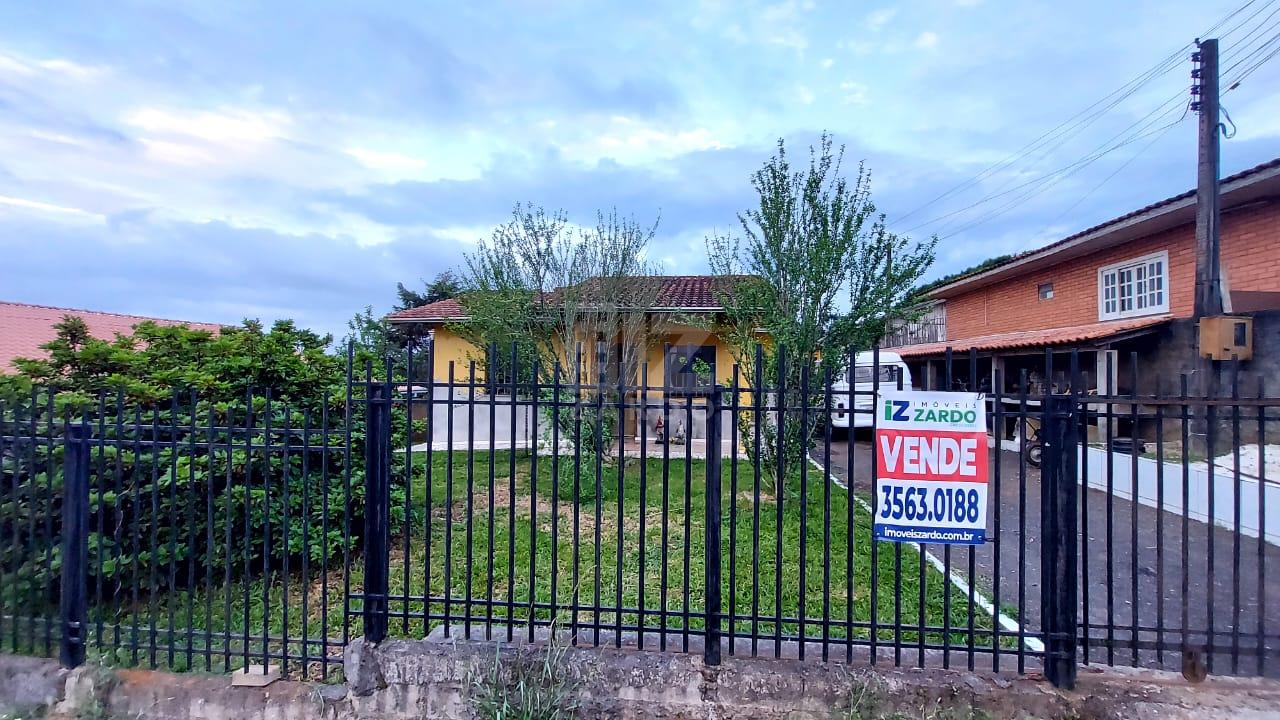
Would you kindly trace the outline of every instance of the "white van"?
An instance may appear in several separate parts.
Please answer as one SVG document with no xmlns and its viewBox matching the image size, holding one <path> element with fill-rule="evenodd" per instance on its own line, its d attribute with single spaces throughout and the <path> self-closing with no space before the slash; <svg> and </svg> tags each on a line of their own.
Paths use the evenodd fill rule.
<svg viewBox="0 0 1280 720">
<path fill-rule="evenodd" d="M 873 396 L 876 388 L 874 354 L 868 351 L 856 354 L 853 375 L 854 384 L 853 409 L 858 412 L 850 412 L 850 398 L 846 372 L 841 374 L 845 377 L 831 385 L 833 408 L 830 421 L 833 428 L 868 428 L 873 426 L 872 411 L 875 405 Z M 883 389 L 897 389 L 898 377 L 902 378 L 902 389 L 912 389 L 912 380 L 909 369 L 896 352 L 879 351 L 879 386 Z"/>
</svg>

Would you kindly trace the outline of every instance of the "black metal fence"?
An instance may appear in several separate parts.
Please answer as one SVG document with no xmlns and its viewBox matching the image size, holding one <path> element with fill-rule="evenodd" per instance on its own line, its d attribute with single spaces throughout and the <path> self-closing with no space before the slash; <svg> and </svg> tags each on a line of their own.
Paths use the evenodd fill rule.
<svg viewBox="0 0 1280 720">
<path fill-rule="evenodd" d="M 0 403 L 0 648 L 80 662 L 87 650 L 124 664 L 227 671 L 253 664 L 276 664 L 291 675 L 325 678 L 341 667 L 340 651 L 350 638 L 442 636 L 536 641 L 555 631 L 574 643 L 702 653 L 713 664 L 724 654 L 1016 670 L 1043 669 L 1056 683 L 1071 684 L 1077 662 L 1181 668 L 1202 663 L 1214 673 L 1280 674 L 1280 590 L 1266 567 L 1278 559 L 1277 484 L 1268 474 L 1265 450 L 1280 399 L 1243 396 L 1237 383 L 1220 399 L 1177 393 L 1093 392 L 1079 353 L 1046 352 L 1032 370 L 1027 357 L 947 356 L 936 372 L 916 373 L 918 389 L 981 389 L 992 437 L 987 543 L 975 547 L 874 541 L 877 443 L 845 426 L 875 428 L 877 394 L 909 381 L 900 368 L 882 374 L 878 358 L 850 354 L 839 373 L 789 369 L 786 356 L 720 369 L 715 387 L 668 385 L 641 363 L 632 378 L 581 361 L 513 370 L 488 380 L 478 365 L 436 367 L 444 379 L 413 377 L 414 358 L 349 372 L 344 396 L 290 402 L 249 394 L 243 403 L 209 403 L 188 392 L 142 402 L 119 393 L 69 399 L 46 387 Z"/>
</svg>

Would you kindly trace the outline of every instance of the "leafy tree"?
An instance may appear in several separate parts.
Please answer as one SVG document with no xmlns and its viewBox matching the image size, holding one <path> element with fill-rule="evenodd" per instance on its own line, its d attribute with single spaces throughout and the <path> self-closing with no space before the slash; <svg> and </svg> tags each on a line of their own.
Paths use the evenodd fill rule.
<svg viewBox="0 0 1280 720">
<path fill-rule="evenodd" d="M 418 291 L 408 288 L 402 283 L 397 283 L 397 291 L 398 301 L 392 311 L 399 311 L 416 307 L 459 296 L 464 292 L 465 286 L 452 271 L 445 271 L 436 275 L 435 279 L 428 283 L 424 283 L 424 290 Z"/>
<path fill-rule="evenodd" d="M 375 315 L 371 306 L 366 306 L 362 311 L 355 314 L 348 322 L 348 333 L 344 339 L 345 343 L 376 358 L 397 357 L 403 344 L 394 329 L 384 316 Z"/>
<path fill-rule="evenodd" d="M 742 367 L 753 368 L 755 349 L 764 335 L 762 391 L 776 389 L 783 380 L 787 387 L 786 403 L 819 404 L 826 378 L 836 375 L 852 350 L 868 347 L 883 334 L 887 318 L 911 312 L 912 288 L 933 262 L 936 239 L 918 243 L 888 232 L 871 199 L 870 175 L 861 164 L 852 180 L 843 175 L 843 147 L 835 150 L 829 135 L 823 134 L 817 147 L 811 147 L 808 165 L 794 169 L 781 139 L 775 155 L 750 178 L 760 204 L 740 214 L 741 235 L 714 235 L 707 240 L 709 258 L 727 318 L 722 333 Z M 784 457 L 778 458 L 772 446 L 764 449 L 766 463 L 784 460 L 791 469 L 804 462 L 816 425 L 814 417 L 806 424 L 788 414 L 781 426 L 785 441 Z M 755 375 L 749 371 L 746 383 L 756 383 Z"/>
</svg>

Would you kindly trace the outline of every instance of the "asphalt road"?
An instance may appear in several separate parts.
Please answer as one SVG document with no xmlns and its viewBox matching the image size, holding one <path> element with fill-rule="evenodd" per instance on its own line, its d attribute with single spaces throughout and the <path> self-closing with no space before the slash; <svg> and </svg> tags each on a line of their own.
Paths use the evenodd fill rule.
<svg viewBox="0 0 1280 720">
<path fill-rule="evenodd" d="M 1088 645 L 1079 651 L 1091 663 L 1182 669 L 1183 627 L 1191 644 L 1207 647 L 1210 629 L 1215 643 L 1205 657 L 1213 674 L 1280 676 L 1280 547 L 1193 520 L 1183 521 L 1183 517 L 1090 489 L 1082 499 L 1081 536 L 1088 535 L 1080 554 L 1080 617 L 1089 619 Z M 1032 632 L 1040 626 L 1040 471 L 1021 462 L 1017 452 L 993 453 L 988 514 L 989 543 L 977 548 L 936 546 L 926 548 L 962 578 L 970 578 L 970 555 L 977 588 Z M 855 489 L 873 496 L 870 437 L 860 433 L 852 444 L 841 438 L 831 445 L 829 471 L 844 481 L 852 474 Z M 811 456 L 823 464 L 825 448 L 819 446 Z M 1132 646 L 1137 626 L 1138 649 Z"/>
</svg>

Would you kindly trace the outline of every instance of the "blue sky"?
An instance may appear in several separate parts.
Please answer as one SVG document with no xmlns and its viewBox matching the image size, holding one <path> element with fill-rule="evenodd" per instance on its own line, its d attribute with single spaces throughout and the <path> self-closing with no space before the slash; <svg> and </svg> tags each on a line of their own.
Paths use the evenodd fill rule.
<svg viewBox="0 0 1280 720">
<path fill-rule="evenodd" d="M 952 271 L 994 254 L 1028 249 L 1193 186 L 1195 118 L 1129 144 L 1026 195 L 1018 186 L 1082 158 L 1162 106 L 1158 128 L 1179 118 L 1180 101 L 1161 106 L 1187 86 L 1190 62 L 1182 61 L 1068 138 L 933 205 L 920 206 L 1007 156 L 1168 56 L 1244 2 L 1016 2 L 937 0 L 907 3 L 732 2 L 604 3 L 232 2 L 125 2 L 4 3 L 0 10 L 0 299 L 221 322 L 285 317 L 341 335 L 347 318 L 365 305 L 388 309 L 397 280 L 412 284 L 459 265 L 470 246 L 522 200 L 564 209 L 579 223 L 612 206 L 645 222 L 661 217 L 652 253 L 673 274 L 705 271 L 705 235 L 735 227 L 735 214 L 753 202 L 747 178 L 783 136 L 799 150 L 827 129 L 873 172 L 875 201 L 899 230 L 942 236 L 936 274 Z M 1222 145 L 1224 175 L 1280 155 L 1279 59 L 1260 68 L 1223 99 L 1239 131 Z M 1270 35 L 1247 24 L 1223 39 L 1224 67 Z M 955 211 L 1002 190 L 1008 193 L 965 212 Z"/>
</svg>

